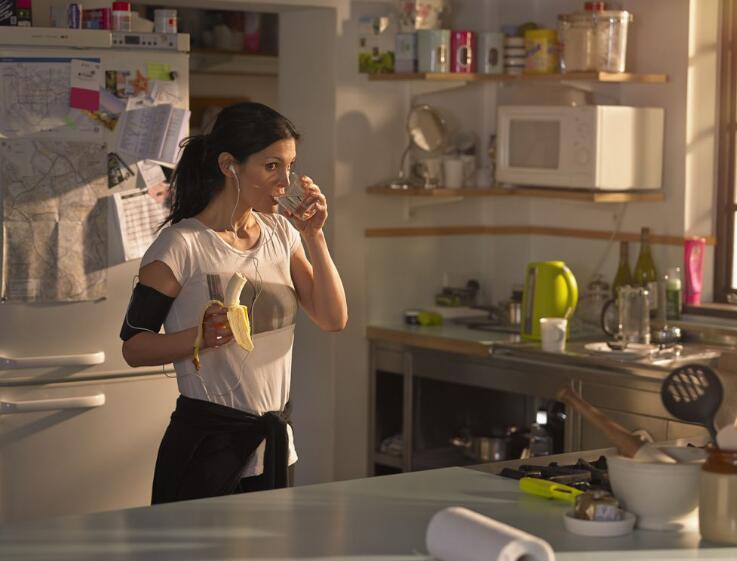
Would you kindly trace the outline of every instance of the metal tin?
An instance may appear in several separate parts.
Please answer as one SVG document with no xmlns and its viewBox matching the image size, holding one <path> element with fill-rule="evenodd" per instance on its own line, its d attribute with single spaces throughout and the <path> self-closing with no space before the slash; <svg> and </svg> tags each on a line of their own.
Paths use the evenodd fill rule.
<svg viewBox="0 0 737 561">
<path fill-rule="evenodd" d="M 477 63 L 477 72 L 485 74 L 501 74 L 504 70 L 504 34 L 499 32 L 483 32 L 478 34 Z"/>
<path fill-rule="evenodd" d="M 73 29 L 81 29 L 82 24 L 81 11 L 81 5 L 78 3 L 70 3 L 67 7 L 67 22 L 68 28 Z"/>
<path fill-rule="evenodd" d="M 450 41 L 450 50 L 451 54 L 450 61 L 450 71 L 456 73 L 472 73 L 474 68 L 476 33 L 468 31 L 452 31 Z"/>
<path fill-rule="evenodd" d="M 412 33 L 398 33 L 396 37 L 395 58 L 395 73 L 413 73 L 417 71 L 417 39 L 416 35 L 413 31 Z"/>
<path fill-rule="evenodd" d="M 417 60 L 418 72 L 450 72 L 450 30 L 417 30 Z"/>
</svg>

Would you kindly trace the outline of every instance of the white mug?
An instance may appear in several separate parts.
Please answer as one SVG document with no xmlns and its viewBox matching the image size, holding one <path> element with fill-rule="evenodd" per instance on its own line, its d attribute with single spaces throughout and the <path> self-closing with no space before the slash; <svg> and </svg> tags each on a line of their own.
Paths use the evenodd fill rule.
<svg viewBox="0 0 737 561">
<path fill-rule="evenodd" d="M 464 179 L 464 162 L 459 158 L 447 158 L 443 160 L 443 165 L 444 187 L 449 188 L 459 188 L 463 187 Z"/>
<path fill-rule="evenodd" d="M 567 324 L 567 319 L 563 318 L 540 318 L 540 325 L 541 342 L 543 351 L 558 353 L 565 351 Z"/>
</svg>

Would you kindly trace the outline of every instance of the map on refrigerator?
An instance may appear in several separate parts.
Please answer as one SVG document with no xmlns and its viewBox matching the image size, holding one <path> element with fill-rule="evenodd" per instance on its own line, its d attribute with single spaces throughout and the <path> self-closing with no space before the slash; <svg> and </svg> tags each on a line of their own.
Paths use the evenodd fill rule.
<svg viewBox="0 0 737 561">
<path fill-rule="evenodd" d="M 102 141 L 103 125 L 92 119 L 82 110 L 70 108 L 71 76 L 71 57 L 0 57 L 0 137 L 14 138 L 22 136 L 37 135 L 47 138 L 77 140 Z M 99 59 L 86 59 L 85 60 L 99 63 Z"/>
<path fill-rule="evenodd" d="M 56 141 L 41 139 L 0 139 L 0 177 L 3 207 L 1 296 L 9 301 L 24 302 L 68 302 L 98 299 L 105 296 L 108 262 L 107 219 L 107 152 L 103 143 Z"/>
</svg>

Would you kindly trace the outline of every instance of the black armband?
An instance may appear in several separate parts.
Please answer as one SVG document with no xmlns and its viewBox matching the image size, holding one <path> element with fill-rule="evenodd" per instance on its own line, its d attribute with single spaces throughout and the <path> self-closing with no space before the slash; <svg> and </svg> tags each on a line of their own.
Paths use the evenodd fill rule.
<svg viewBox="0 0 737 561">
<path fill-rule="evenodd" d="M 120 333 L 120 337 L 124 342 L 137 334 L 143 332 L 149 332 L 158 333 L 174 301 L 172 297 L 166 295 L 151 287 L 137 283 L 134 289 L 124 320 Z"/>
</svg>

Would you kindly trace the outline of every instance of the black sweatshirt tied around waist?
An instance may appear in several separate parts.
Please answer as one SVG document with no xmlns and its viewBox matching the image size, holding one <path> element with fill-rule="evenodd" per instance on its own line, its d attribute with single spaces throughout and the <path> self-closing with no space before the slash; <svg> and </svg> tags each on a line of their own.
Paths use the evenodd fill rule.
<svg viewBox="0 0 737 561">
<path fill-rule="evenodd" d="M 221 405 L 180 395 L 159 449 L 155 469 L 152 494 L 152 504 L 233 494 L 236 490 L 247 461 L 262 441 L 266 440 L 264 459 L 264 475 L 268 488 L 282 488 L 287 486 L 288 456 L 289 451 L 287 427 L 291 410 L 289 402 L 283 412 L 270 412 L 259 416 Z"/>
</svg>

